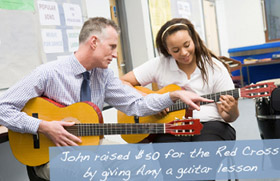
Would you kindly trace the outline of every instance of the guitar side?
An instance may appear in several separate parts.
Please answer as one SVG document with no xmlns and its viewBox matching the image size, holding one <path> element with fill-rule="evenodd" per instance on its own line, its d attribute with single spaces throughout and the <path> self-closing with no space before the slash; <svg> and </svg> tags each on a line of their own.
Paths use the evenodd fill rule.
<svg viewBox="0 0 280 181">
<path fill-rule="evenodd" d="M 178 111 L 171 112 L 166 115 L 167 116 L 161 117 L 158 115 L 154 115 L 142 117 L 139 117 L 139 123 L 166 123 L 171 121 L 169 120 L 173 120 L 176 118 L 181 118 L 186 115 L 185 114 L 185 110 L 180 110 Z M 162 94 L 173 91 L 182 89 L 178 86 L 173 84 L 171 84 L 157 91 L 153 91 L 149 89 L 144 87 L 138 86 L 134 87 L 138 90 L 147 94 L 154 93 Z M 150 135 L 148 134 L 135 134 L 133 135 L 121 135 L 122 139 L 129 143 L 137 143 L 143 140 Z M 124 113 L 120 111 L 118 111 L 117 115 L 118 123 L 135 123 L 135 117 L 133 116 L 128 116 Z"/>
<path fill-rule="evenodd" d="M 80 120 L 84 123 L 98 123 L 101 115 L 91 106 L 87 103 L 80 103 L 72 104 L 71 106 L 63 107 L 50 103 L 50 101 L 43 98 L 34 98 L 28 102 L 22 111 L 31 116 L 35 113 L 38 113 L 38 118 L 42 120 L 49 121 L 57 120 L 58 121 L 62 120 L 69 121 L 75 121 Z M 42 134 L 39 134 L 39 148 L 34 148 L 34 138 L 32 134 L 20 133 L 9 130 L 8 132 L 10 145 L 13 154 L 17 160 L 26 165 L 31 166 L 37 166 L 49 162 L 49 146 L 56 146 L 47 137 Z M 80 145 L 99 145 L 100 136 L 81 136 L 82 142 Z M 102 116 L 100 120 L 102 122 Z"/>
</svg>

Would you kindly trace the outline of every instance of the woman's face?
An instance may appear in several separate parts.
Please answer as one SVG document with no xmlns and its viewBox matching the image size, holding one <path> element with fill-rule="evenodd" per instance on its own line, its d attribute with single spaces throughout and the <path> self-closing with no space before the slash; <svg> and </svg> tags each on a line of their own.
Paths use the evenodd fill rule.
<svg viewBox="0 0 280 181">
<path fill-rule="evenodd" d="M 188 65 L 192 63 L 195 63 L 195 46 L 192 39 L 189 34 L 187 30 L 180 30 L 176 32 L 167 36 L 166 41 L 167 49 L 168 53 L 180 64 L 183 64 Z"/>
</svg>

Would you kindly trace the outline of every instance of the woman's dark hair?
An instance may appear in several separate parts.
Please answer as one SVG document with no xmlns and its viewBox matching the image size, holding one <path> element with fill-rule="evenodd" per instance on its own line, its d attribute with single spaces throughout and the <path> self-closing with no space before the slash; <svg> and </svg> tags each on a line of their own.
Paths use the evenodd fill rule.
<svg viewBox="0 0 280 181">
<path fill-rule="evenodd" d="M 187 30 L 194 43 L 195 47 L 195 54 L 196 62 L 198 67 L 201 71 L 204 82 L 208 83 L 207 80 L 207 73 L 205 67 L 205 63 L 207 62 L 213 69 L 213 64 L 212 57 L 217 58 L 215 59 L 221 60 L 207 48 L 196 31 L 193 25 L 189 20 L 182 18 L 175 18 L 171 20 L 166 22 L 160 29 L 157 34 L 156 39 L 156 44 L 158 52 L 162 54 L 166 57 L 170 57 L 171 56 L 168 52 L 166 42 L 166 38 L 170 35 L 180 30 Z"/>
</svg>

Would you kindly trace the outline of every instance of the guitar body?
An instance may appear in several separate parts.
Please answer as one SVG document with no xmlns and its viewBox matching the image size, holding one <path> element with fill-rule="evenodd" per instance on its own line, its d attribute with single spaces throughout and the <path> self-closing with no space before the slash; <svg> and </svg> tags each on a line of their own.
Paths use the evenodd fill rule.
<svg viewBox="0 0 280 181">
<path fill-rule="evenodd" d="M 181 101 L 177 101 L 176 103 L 169 108 L 170 112 L 166 116 L 162 117 L 155 115 L 143 117 L 128 116 L 122 112 L 118 111 L 118 122 L 121 123 L 138 123 L 136 122 L 143 123 L 166 123 L 177 118 L 188 117 L 186 118 L 192 117 L 192 110 L 186 112 L 187 105 Z M 235 98 L 244 97 L 242 98 L 247 98 L 266 97 L 271 95 L 271 93 L 276 87 L 273 82 L 264 83 L 249 85 L 242 88 L 224 91 L 216 93 L 200 96 L 205 98 L 214 100 L 214 102 L 218 102 L 220 98 L 220 95 L 231 95 Z M 162 94 L 168 92 L 182 89 L 178 85 L 171 84 L 158 91 L 153 91 L 147 88 L 138 86 L 134 87 L 138 90 L 143 92 L 147 94 L 154 93 Z M 122 138 L 129 143 L 138 143 L 150 135 L 148 134 L 139 134 L 137 135 L 122 135 Z M 200 105 L 207 104 L 209 102 L 200 102 Z"/>
<path fill-rule="evenodd" d="M 170 121 L 175 119 L 176 118 L 183 118 L 181 117 L 185 116 L 185 110 L 180 110 L 172 112 L 171 112 L 166 115 L 167 116 L 161 117 L 158 115 L 154 115 L 142 117 L 139 117 L 139 123 L 165 123 L 170 122 Z M 173 91 L 177 90 L 181 90 L 182 89 L 178 86 L 173 84 L 171 84 L 157 91 L 153 91 L 149 89 L 144 87 L 138 86 L 135 87 L 136 89 L 147 94 L 154 93 L 162 94 Z M 121 135 L 121 136 L 126 142 L 131 143 L 138 143 L 150 135 L 148 134 L 138 134 L 134 135 Z M 119 110 L 117 115 L 118 117 L 118 123 L 135 123 L 135 117 L 133 116 L 128 116 L 124 113 L 120 111 Z"/>
<path fill-rule="evenodd" d="M 41 97 L 32 99 L 27 103 L 22 111 L 31 116 L 32 114 L 37 113 L 39 119 L 47 121 L 61 120 L 70 121 L 76 121 L 78 120 L 83 123 L 98 123 L 103 121 L 101 113 L 98 108 L 94 105 L 90 105 L 90 103 L 82 102 L 73 104 L 69 106 L 65 107 L 54 102 L 48 99 L 43 98 L 39 98 Z M 34 139 L 32 134 L 20 133 L 9 130 L 8 132 L 10 145 L 12 151 L 14 156 L 22 163 L 29 166 L 37 166 L 49 162 L 49 146 L 56 146 L 49 139 L 42 134 L 39 134 L 39 148 L 34 148 Z M 99 145 L 100 136 L 81 136 L 82 142 L 80 145 Z"/>
</svg>

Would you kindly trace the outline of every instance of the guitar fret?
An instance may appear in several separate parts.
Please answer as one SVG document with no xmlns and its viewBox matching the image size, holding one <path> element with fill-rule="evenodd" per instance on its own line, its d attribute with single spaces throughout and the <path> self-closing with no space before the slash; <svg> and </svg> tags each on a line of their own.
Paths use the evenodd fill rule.
<svg viewBox="0 0 280 181">
<path fill-rule="evenodd" d="M 81 124 L 76 124 L 66 129 L 73 134 L 79 136 L 92 136 L 105 135 L 126 134 L 154 134 L 165 133 L 165 128 L 166 124 L 156 123 L 146 123 L 126 124 L 115 124 L 113 123 L 103 124 L 79 123 Z"/>
<path fill-rule="evenodd" d="M 127 129 L 128 125 L 126 123 L 125 128 L 124 132 L 125 131 L 124 133 L 127 134 Z"/>
<path fill-rule="evenodd" d="M 83 134 L 87 135 L 91 135 L 92 131 L 92 129 L 88 129 L 88 126 L 84 125 L 85 131 L 85 133 Z M 91 126 L 93 125 L 89 125 L 89 128 L 93 127 Z"/>
<path fill-rule="evenodd" d="M 133 126 L 135 125 L 131 125 L 131 128 L 130 132 L 131 130 L 130 134 L 136 131 L 135 127 Z"/>
</svg>

